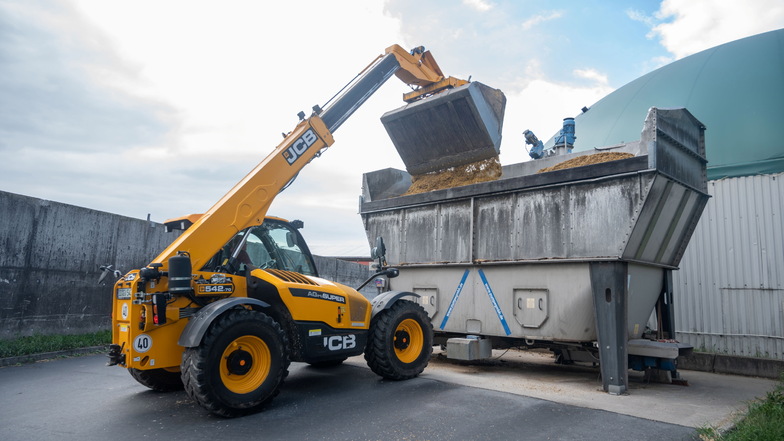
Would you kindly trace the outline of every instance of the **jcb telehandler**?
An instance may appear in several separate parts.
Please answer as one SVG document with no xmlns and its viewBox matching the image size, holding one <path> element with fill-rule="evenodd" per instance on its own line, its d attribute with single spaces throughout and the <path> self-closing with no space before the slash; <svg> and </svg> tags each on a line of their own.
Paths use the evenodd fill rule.
<svg viewBox="0 0 784 441">
<path fill-rule="evenodd" d="M 448 96 L 447 91 L 472 83 L 444 76 L 430 54 L 421 47 L 409 52 L 394 44 L 323 108 L 315 105 L 310 118 L 300 111 L 300 122 L 269 155 L 207 212 L 164 222 L 169 229 L 185 230 L 146 267 L 131 271 L 116 282 L 113 292 L 113 342 L 109 350 L 109 365 L 123 365 L 140 384 L 161 391 L 185 388 L 188 395 L 213 414 L 232 417 L 255 411 L 276 396 L 292 361 L 329 366 L 363 353 L 372 371 L 385 378 L 402 381 L 419 375 L 427 365 L 432 351 L 432 327 L 423 307 L 403 297 L 419 297 L 411 292 L 386 292 L 370 302 L 355 289 L 319 278 L 311 255 L 295 223 L 265 216 L 272 201 L 297 175 L 301 169 L 333 143 L 332 133 L 377 89 L 394 74 L 415 89 L 403 99 L 415 104 Z M 453 134 L 439 132 L 438 117 L 476 133 L 478 125 L 473 116 L 450 104 L 430 109 L 432 119 L 422 119 L 420 129 L 430 133 L 432 139 Z M 404 159 L 418 154 L 416 163 L 445 165 L 436 142 L 431 141 L 432 152 L 400 152 Z M 463 148 L 479 154 L 468 155 L 462 160 L 497 154 L 491 146 L 463 144 Z M 383 252 L 377 252 L 382 274 L 393 278 L 398 271 L 383 266 Z M 459 153 L 448 161 L 461 162 Z"/>
</svg>

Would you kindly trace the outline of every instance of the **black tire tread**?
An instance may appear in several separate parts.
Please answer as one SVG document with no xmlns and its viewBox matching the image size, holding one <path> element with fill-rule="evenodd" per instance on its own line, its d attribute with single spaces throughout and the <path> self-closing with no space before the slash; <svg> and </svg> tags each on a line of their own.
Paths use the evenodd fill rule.
<svg viewBox="0 0 784 441">
<path fill-rule="evenodd" d="M 416 377 L 423 371 L 429 362 L 432 353 L 433 327 L 425 311 L 419 304 L 406 300 L 399 300 L 390 307 L 380 312 L 372 319 L 366 348 L 364 356 L 371 370 L 381 377 L 392 380 L 404 380 Z M 409 364 L 404 364 L 397 359 L 392 342 L 392 337 L 398 324 L 405 318 L 414 318 L 422 328 L 424 337 L 423 352 L 415 361 Z"/>
<path fill-rule="evenodd" d="M 280 325 L 272 318 L 261 312 L 244 309 L 235 309 L 217 318 L 203 338 L 202 342 L 198 347 L 188 348 L 184 351 L 181 367 L 182 382 L 188 395 L 204 408 L 214 414 L 229 418 L 243 415 L 257 411 L 279 394 L 280 388 L 288 374 L 288 368 L 290 364 L 288 353 L 288 340 Z M 228 406 L 218 400 L 205 372 L 207 366 L 210 349 L 218 338 L 231 326 L 239 322 L 247 320 L 259 320 L 278 334 L 282 344 L 277 355 L 281 357 L 281 365 L 277 372 L 271 372 L 275 386 L 271 393 L 258 402 L 244 403 L 240 406 Z"/>
<path fill-rule="evenodd" d="M 157 392 L 168 392 L 181 390 L 185 387 L 182 382 L 180 373 L 168 371 L 164 369 L 159 369 L 143 370 L 132 368 L 127 369 L 130 374 L 137 382 Z"/>
</svg>

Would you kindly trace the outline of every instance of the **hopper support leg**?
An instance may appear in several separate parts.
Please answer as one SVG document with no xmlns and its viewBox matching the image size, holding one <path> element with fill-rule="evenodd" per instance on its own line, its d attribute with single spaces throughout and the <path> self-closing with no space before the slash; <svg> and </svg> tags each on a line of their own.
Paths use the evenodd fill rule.
<svg viewBox="0 0 784 441">
<path fill-rule="evenodd" d="M 670 339 L 675 339 L 675 327 L 673 303 L 673 285 L 672 270 L 664 270 L 663 275 L 664 279 L 662 292 L 657 302 L 657 312 L 660 316 L 661 325 L 659 330 L 662 334 L 659 338 Z"/>
<path fill-rule="evenodd" d="M 598 341 L 603 389 L 610 394 L 619 395 L 627 392 L 628 378 L 627 317 L 627 303 L 628 299 L 627 284 L 627 264 L 623 262 L 599 262 L 590 264 L 590 272 Z"/>
</svg>

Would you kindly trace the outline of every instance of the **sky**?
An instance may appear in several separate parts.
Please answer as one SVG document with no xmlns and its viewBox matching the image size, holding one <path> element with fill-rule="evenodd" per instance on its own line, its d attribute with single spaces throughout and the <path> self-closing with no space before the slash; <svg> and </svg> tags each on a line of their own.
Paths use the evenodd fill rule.
<svg viewBox="0 0 784 441">
<path fill-rule="evenodd" d="M 478 81 L 504 91 L 507 101 L 500 160 L 505 165 L 528 160 L 522 132 L 529 128 L 545 141 L 560 128 L 562 119 L 577 114 L 617 88 L 663 65 L 716 45 L 784 27 L 784 4 L 779 0 L 732 1 L 710 0 L 566 0 L 554 3 L 530 0 L 300 0 L 296 2 L 219 1 L 0 0 L 0 190 L 159 222 L 191 213 L 204 213 L 282 141 L 281 134 L 296 127 L 297 113 L 325 103 L 390 44 L 429 49 L 446 75 Z M 378 118 L 385 112 L 400 107 L 408 87 L 394 77 L 334 133 L 335 144 L 305 168 L 294 183 L 277 197 L 268 214 L 305 222 L 304 235 L 314 254 L 333 256 L 369 256 L 369 246 L 358 210 L 362 174 L 373 170 L 404 167 Z"/>
</svg>

